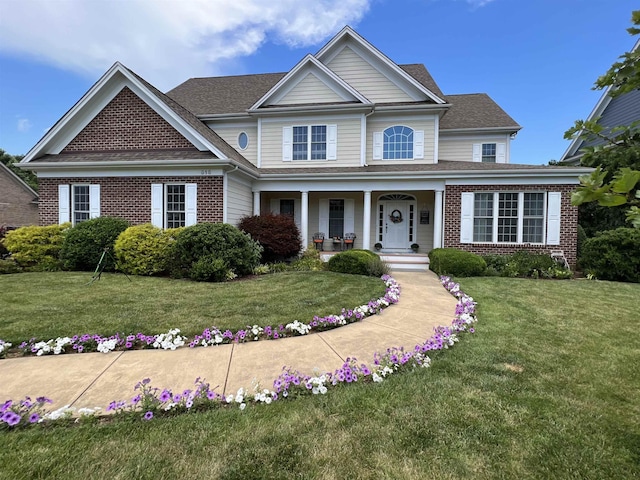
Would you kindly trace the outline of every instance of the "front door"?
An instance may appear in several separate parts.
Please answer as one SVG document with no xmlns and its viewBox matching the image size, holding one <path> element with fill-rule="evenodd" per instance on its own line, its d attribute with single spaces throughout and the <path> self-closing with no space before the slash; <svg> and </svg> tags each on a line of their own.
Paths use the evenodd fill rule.
<svg viewBox="0 0 640 480">
<path fill-rule="evenodd" d="M 408 227 L 409 223 L 408 212 L 408 201 L 386 201 L 384 204 L 384 212 L 383 249 L 388 250 L 406 250 L 410 247 Z"/>
</svg>

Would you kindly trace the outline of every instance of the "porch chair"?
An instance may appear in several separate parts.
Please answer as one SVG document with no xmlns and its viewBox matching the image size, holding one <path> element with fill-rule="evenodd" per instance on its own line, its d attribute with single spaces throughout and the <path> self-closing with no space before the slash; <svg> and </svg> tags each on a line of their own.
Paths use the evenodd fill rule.
<svg viewBox="0 0 640 480">
<path fill-rule="evenodd" d="M 353 249 L 354 242 L 356 238 L 356 237 L 355 233 L 346 233 L 344 236 L 344 249 L 346 250 L 350 248 Z"/>
<path fill-rule="evenodd" d="M 324 241 L 325 236 L 323 232 L 316 232 L 313 236 L 313 243 L 315 247 L 316 250 L 320 250 L 323 251 Z"/>
</svg>

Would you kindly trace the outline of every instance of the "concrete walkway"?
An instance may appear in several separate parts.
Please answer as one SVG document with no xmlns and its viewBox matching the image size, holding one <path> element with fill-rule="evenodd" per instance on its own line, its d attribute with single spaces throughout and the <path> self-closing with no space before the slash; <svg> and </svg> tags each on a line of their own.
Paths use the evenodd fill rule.
<svg viewBox="0 0 640 480">
<path fill-rule="evenodd" d="M 144 378 L 150 378 L 153 386 L 181 391 L 187 388 L 192 388 L 197 377 L 205 378 L 218 393 L 234 393 L 241 387 L 250 388 L 258 381 L 262 388 L 272 388 L 272 382 L 281 373 L 283 366 L 293 367 L 302 373 L 327 372 L 339 368 L 347 357 L 357 358 L 359 362 L 371 364 L 375 352 L 396 346 L 411 348 L 430 337 L 435 326 L 451 324 L 457 302 L 441 285 L 433 272 L 398 272 L 391 273 L 401 286 L 401 294 L 399 303 L 359 322 L 321 333 L 313 333 L 306 336 L 210 347 L 182 348 L 175 351 L 141 350 L 101 353 L 66 354 L 37 357 L 24 357 L 0 360 L 0 402 L 9 399 L 18 400 L 28 395 L 33 398 L 43 395 L 54 400 L 53 409 L 68 405 L 76 407 L 105 407 L 113 400 L 127 400 L 134 395 L 133 385 Z"/>
</svg>

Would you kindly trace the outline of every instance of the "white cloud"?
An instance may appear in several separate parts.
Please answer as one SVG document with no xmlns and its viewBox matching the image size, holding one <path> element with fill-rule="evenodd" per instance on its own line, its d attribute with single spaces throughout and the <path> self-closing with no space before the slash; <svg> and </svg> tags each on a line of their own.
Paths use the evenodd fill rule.
<svg viewBox="0 0 640 480">
<path fill-rule="evenodd" d="M 117 59 L 162 89 L 167 89 L 190 77 L 211 75 L 222 71 L 224 62 L 254 53 L 267 39 L 292 46 L 313 45 L 336 33 L 344 24 L 356 24 L 367 11 L 371 0 L 317 0 L 306 2 L 294 0 L 126 0 L 118 2 L 103 0 L 3 0 L 3 13 L 0 23 L 0 50 L 13 54 L 26 55 L 58 67 L 95 76 L 101 74 Z"/>
<path fill-rule="evenodd" d="M 29 119 L 25 118 L 18 118 L 17 123 L 17 130 L 22 133 L 28 132 L 31 128 L 32 124 Z"/>
<path fill-rule="evenodd" d="M 488 4 L 493 2 L 495 0 L 466 0 L 468 4 L 469 4 L 473 7 L 477 8 L 485 6 Z"/>
</svg>

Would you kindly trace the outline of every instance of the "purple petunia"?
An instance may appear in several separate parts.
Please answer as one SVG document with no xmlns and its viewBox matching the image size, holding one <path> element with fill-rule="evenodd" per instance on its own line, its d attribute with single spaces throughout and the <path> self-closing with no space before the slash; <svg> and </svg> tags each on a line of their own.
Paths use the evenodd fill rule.
<svg viewBox="0 0 640 480">
<path fill-rule="evenodd" d="M 153 417 L 154 416 L 152 411 L 148 411 L 144 414 L 143 419 L 147 421 L 148 421 L 152 419 Z"/>
</svg>

